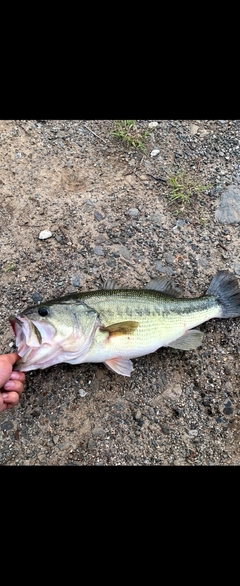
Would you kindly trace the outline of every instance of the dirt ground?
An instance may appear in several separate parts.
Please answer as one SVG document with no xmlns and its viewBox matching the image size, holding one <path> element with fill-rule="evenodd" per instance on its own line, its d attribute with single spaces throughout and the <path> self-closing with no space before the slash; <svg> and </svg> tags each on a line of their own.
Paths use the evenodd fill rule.
<svg viewBox="0 0 240 586">
<path fill-rule="evenodd" d="M 223 225 L 216 220 L 215 213 L 222 191 L 229 185 L 237 185 L 240 176 L 239 149 L 240 121 L 158 120 L 155 128 L 149 129 L 150 120 L 138 120 L 128 134 L 136 134 L 141 143 L 144 132 L 150 132 L 144 140 L 145 151 L 114 136 L 115 121 L 103 120 L 0 120 L 1 173 L 0 178 L 1 289 L 0 330 L 1 336 L 0 353 L 11 351 L 14 340 L 8 317 L 34 303 L 74 292 L 99 288 L 108 279 L 114 278 L 119 286 L 141 287 L 152 278 L 164 274 L 171 276 L 174 284 L 187 296 L 203 295 L 217 269 L 227 269 L 235 273 L 239 264 L 239 224 Z M 0 414 L 0 465 L 157 466 L 240 465 L 240 411 L 239 390 L 240 350 L 239 335 L 240 319 L 224 320 L 212 320 L 199 327 L 205 333 L 203 345 L 196 350 L 184 352 L 163 347 L 155 353 L 134 360 L 134 371 L 129 379 L 115 374 L 101 364 L 68 365 L 64 364 L 26 373 L 27 384 L 18 407 Z M 191 185 L 204 186 L 203 190 L 193 188 L 190 200 L 170 200 L 171 187 L 169 177 L 179 178 L 179 173 L 184 173 Z M 38 239 L 41 230 L 51 230 L 52 236 L 45 240 Z"/>
</svg>

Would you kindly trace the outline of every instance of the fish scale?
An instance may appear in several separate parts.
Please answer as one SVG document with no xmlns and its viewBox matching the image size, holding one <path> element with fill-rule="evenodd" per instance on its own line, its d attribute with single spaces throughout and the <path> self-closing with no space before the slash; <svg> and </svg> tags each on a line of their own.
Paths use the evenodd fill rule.
<svg viewBox="0 0 240 586">
<path fill-rule="evenodd" d="M 96 298 L 86 298 L 87 303 L 97 311 L 106 326 L 125 320 L 129 318 L 136 321 L 140 318 L 139 324 L 134 333 L 128 336 L 122 335 L 112 339 L 108 339 L 105 332 L 97 331 L 91 347 L 83 362 L 105 362 L 109 356 L 111 358 L 117 354 L 126 355 L 130 358 L 137 357 L 156 350 L 161 346 L 166 345 L 183 336 L 186 331 L 195 327 L 208 319 L 219 316 L 221 309 L 214 297 L 202 297 L 194 299 L 175 299 L 163 296 L 159 292 L 158 295 L 148 295 L 147 302 L 145 297 L 133 295 L 132 298 L 133 308 L 124 307 L 125 294 L 118 296 L 118 303 L 116 306 L 115 314 L 111 314 L 111 320 L 109 317 L 105 308 L 105 300 L 98 301 Z M 155 303 L 158 298 L 158 305 Z"/>
</svg>

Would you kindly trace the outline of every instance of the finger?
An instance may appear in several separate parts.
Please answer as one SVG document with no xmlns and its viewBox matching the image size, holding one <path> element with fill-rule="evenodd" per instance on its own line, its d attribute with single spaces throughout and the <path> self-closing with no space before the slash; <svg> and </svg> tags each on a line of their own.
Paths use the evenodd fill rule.
<svg viewBox="0 0 240 586">
<path fill-rule="evenodd" d="M 18 404 L 19 400 L 19 393 L 17 392 L 12 391 L 12 392 L 2 394 L 2 398 L 4 399 L 4 403 L 8 405 L 6 406 L 15 406 Z"/>
<path fill-rule="evenodd" d="M 2 387 L 7 391 L 14 391 L 18 393 L 18 394 L 22 394 L 23 390 L 23 384 L 21 381 L 17 380 L 10 380 Z M 5 398 L 4 399 L 5 401 Z"/>
<path fill-rule="evenodd" d="M 20 358 L 18 354 L 16 352 L 14 353 L 10 353 L 5 355 L 6 359 L 7 357 L 8 362 L 10 362 L 12 366 L 16 361 Z"/>
<path fill-rule="evenodd" d="M 20 380 L 21 382 L 25 382 L 25 373 L 17 371 L 13 371 L 10 376 L 10 379 L 13 380 Z"/>
</svg>

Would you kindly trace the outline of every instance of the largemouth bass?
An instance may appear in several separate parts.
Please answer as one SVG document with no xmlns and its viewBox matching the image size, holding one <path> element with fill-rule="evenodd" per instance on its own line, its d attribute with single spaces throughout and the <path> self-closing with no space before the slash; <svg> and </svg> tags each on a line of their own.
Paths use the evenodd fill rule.
<svg viewBox="0 0 240 586">
<path fill-rule="evenodd" d="M 131 359 L 153 352 L 163 346 L 185 350 L 195 349 L 202 343 L 203 333 L 193 328 L 210 319 L 236 317 L 240 316 L 240 291 L 236 276 L 226 271 L 219 271 L 212 280 L 205 295 L 195 298 L 187 298 L 179 297 L 172 287 L 168 276 L 152 280 L 142 289 L 113 289 L 110 283 L 106 289 L 75 293 L 30 307 L 18 315 L 9 318 L 16 340 L 17 351 L 21 358 L 15 365 L 16 370 L 23 371 L 46 368 L 59 363 L 79 364 L 89 362 L 98 363 L 102 362 L 113 371 L 124 376 L 130 376 L 133 369 Z"/>
</svg>

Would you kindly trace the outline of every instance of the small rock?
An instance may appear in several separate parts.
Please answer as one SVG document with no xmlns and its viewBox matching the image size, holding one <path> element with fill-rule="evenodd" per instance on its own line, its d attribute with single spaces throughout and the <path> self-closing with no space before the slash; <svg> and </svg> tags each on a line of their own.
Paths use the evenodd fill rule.
<svg viewBox="0 0 240 586">
<path fill-rule="evenodd" d="M 70 443 L 72 442 L 66 441 L 68 442 L 64 442 L 58 445 L 58 447 L 60 450 L 64 450 L 68 448 L 76 449 L 74 448 L 74 444 Z"/>
<path fill-rule="evenodd" d="M 232 415 L 234 411 L 233 410 L 232 404 L 230 400 L 228 399 L 224 404 L 223 413 L 226 415 Z"/>
<path fill-rule="evenodd" d="M 191 124 L 190 129 L 190 134 L 193 135 L 197 134 L 198 130 L 199 130 L 199 126 L 195 125 L 196 124 Z"/>
<path fill-rule="evenodd" d="M 54 444 L 56 445 L 57 444 L 59 439 L 59 435 L 54 435 L 52 438 Z"/>
<path fill-rule="evenodd" d="M 150 129 L 156 128 L 158 126 L 158 122 L 154 121 L 153 121 L 149 123 L 148 126 Z"/>
<path fill-rule="evenodd" d="M 86 396 L 87 392 L 83 389 L 79 389 L 79 393 L 81 397 L 82 397 Z"/>
<path fill-rule="evenodd" d="M 94 250 L 94 254 L 98 255 L 99 256 L 104 256 L 104 252 L 102 246 L 98 245 L 100 246 L 95 246 Z"/>
<path fill-rule="evenodd" d="M 121 411 L 125 409 L 125 400 L 121 398 L 120 398 L 116 400 L 114 404 L 114 408 L 118 411 Z"/>
<path fill-rule="evenodd" d="M 44 231 L 41 231 L 39 235 L 39 239 L 43 240 L 46 239 L 50 238 L 52 236 L 52 232 L 47 230 L 42 230 Z"/>
<path fill-rule="evenodd" d="M 165 255 L 165 259 L 166 263 L 171 264 L 173 264 L 175 262 L 172 254 L 170 253 L 166 253 Z"/>
<path fill-rule="evenodd" d="M 101 213 L 96 210 L 94 212 L 94 217 L 98 220 L 96 221 L 100 221 L 104 219 L 104 217 Z"/>
<path fill-rule="evenodd" d="M 115 268 L 116 264 L 116 262 L 114 258 L 110 258 L 107 262 L 106 264 L 112 268 Z"/>
<path fill-rule="evenodd" d="M 105 434 L 105 430 L 104 429 L 99 427 L 99 428 L 97 427 L 95 428 L 94 428 L 92 432 L 93 436 L 95 436 L 96 438 L 96 436 L 100 437 L 104 435 Z"/>
<path fill-rule="evenodd" d="M 95 446 L 95 442 L 91 437 L 88 442 L 88 449 L 90 450 L 94 448 Z"/>
<path fill-rule="evenodd" d="M 139 214 L 139 210 L 136 208 L 130 208 L 129 210 L 128 208 L 128 213 L 130 216 L 137 217 Z"/>
<path fill-rule="evenodd" d="M 161 429 L 163 433 L 168 435 L 169 433 L 170 435 L 170 429 L 168 425 L 164 424 L 162 424 L 161 427 Z"/>
<path fill-rule="evenodd" d="M 237 275 L 240 275 L 240 262 L 236 261 L 233 263 L 233 266 L 234 270 Z"/>
<path fill-rule="evenodd" d="M 39 301 L 42 301 L 43 297 L 37 292 L 36 292 L 32 294 L 32 298 L 35 303 Z"/>
<path fill-rule="evenodd" d="M 141 411 L 139 409 L 135 412 L 134 417 L 135 420 L 140 420 L 142 416 Z"/>
<path fill-rule="evenodd" d="M 173 399 L 179 398 L 181 396 L 182 392 L 182 386 L 181 388 L 180 384 L 176 384 L 174 387 L 170 386 L 164 391 L 163 390 L 162 396 L 166 398 Z"/>
<path fill-rule="evenodd" d="M 203 137 L 207 135 L 208 133 L 209 135 L 209 131 L 205 129 L 201 129 L 200 132 L 201 136 Z"/>
<path fill-rule="evenodd" d="M 161 261 L 156 261 L 155 266 L 156 270 L 160 272 L 163 272 L 164 274 L 165 270 L 164 266 L 163 266 Z"/>
<path fill-rule="evenodd" d="M 150 220 L 157 225 L 161 225 L 164 221 L 164 216 L 160 215 L 162 214 L 155 213 L 150 215 Z"/>
<path fill-rule="evenodd" d="M 221 197 L 219 206 L 215 213 L 215 217 L 220 223 L 225 224 L 235 224 L 240 223 L 240 188 L 234 185 L 230 185 L 223 193 Z"/>
<path fill-rule="evenodd" d="M 157 149 L 153 149 L 151 153 L 151 157 L 156 157 L 160 152 L 160 150 L 156 148 Z"/>
<path fill-rule="evenodd" d="M 96 245 L 103 244 L 101 243 L 106 242 L 106 235 L 104 234 L 99 234 L 96 238 Z"/>
<path fill-rule="evenodd" d="M 10 421 L 8 421 L 6 422 L 2 424 L 1 423 L 1 428 L 3 431 L 7 431 L 8 430 L 13 429 L 13 423 Z"/>
<path fill-rule="evenodd" d="M 122 246 L 121 246 L 119 250 L 120 253 L 125 259 L 130 260 L 131 256 L 131 252 L 126 248 L 128 247 Z"/>
<path fill-rule="evenodd" d="M 80 279 L 78 275 L 74 275 L 72 279 L 72 285 L 76 287 L 79 287 L 80 285 Z"/>
</svg>

